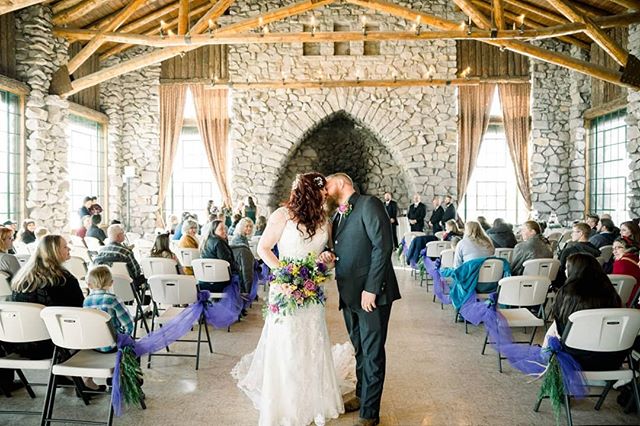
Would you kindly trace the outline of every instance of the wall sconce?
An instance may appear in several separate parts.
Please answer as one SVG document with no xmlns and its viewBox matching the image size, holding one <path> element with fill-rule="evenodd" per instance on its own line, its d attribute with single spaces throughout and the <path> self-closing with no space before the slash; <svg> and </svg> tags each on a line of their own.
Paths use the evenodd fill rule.
<svg viewBox="0 0 640 426">
<path fill-rule="evenodd" d="M 417 16 L 416 17 L 415 23 L 413 27 L 416 36 L 419 36 L 421 32 L 421 16 L 419 15 Z"/>
<path fill-rule="evenodd" d="M 166 25 L 164 20 L 162 20 L 160 21 L 159 34 L 161 38 L 164 38 L 165 34 L 164 33 L 164 29 L 165 25 Z"/>
<path fill-rule="evenodd" d="M 470 16 L 469 15 L 467 22 L 467 27 L 466 25 L 467 30 L 467 34 L 469 37 L 472 33 L 472 20 Z"/>
<path fill-rule="evenodd" d="M 364 36 L 368 35 L 367 34 L 367 28 L 366 26 L 367 20 L 366 16 L 362 16 L 361 19 L 361 29 Z"/>
<path fill-rule="evenodd" d="M 312 16 L 310 21 L 311 31 L 311 35 L 314 36 L 317 28 L 316 20 L 314 16 Z"/>
</svg>

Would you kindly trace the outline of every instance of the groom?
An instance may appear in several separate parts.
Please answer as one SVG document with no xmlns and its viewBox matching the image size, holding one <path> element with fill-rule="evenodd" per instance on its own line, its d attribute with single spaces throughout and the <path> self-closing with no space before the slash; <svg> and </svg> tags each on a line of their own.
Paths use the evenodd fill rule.
<svg viewBox="0 0 640 426">
<path fill-rule="evenodd" d="M 345 411 L 361 410 L 358 425 L 374 426 L 379 423 L 379 412 L 385 374 L 385 343 L 392 302 L 401 297 L 391 260 L 392 242 L 390 220 L 381 201 L 374 197 L 358 194 L 350 177 L 342 172 L 328 177 L 326 187 L 329 199 L 339 205 L 333 218 L 332 237 L 333 253 L 325 252 L 320 257 L 325 261 L 335 260 L 335 269 L 340 299 L 339 303 L 356 355 L 356 368 L 357 382 L 355 399 L 345 401 Z"/>
</svg>

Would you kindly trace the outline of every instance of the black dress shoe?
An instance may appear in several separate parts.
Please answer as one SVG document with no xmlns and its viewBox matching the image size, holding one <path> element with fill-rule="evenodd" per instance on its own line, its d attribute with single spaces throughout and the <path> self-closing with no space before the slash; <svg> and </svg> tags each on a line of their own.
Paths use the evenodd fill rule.
<svg viewBox="0 0 640 426">
<path fill-rule="evenodd" d="M 379 424 L 380 423 L 380 419 L 379 418 L 367 419 L 363 418 L 359 418 L 357 423 L 354 424 L 354 426 L 375 426 Z"/>
<path fill-rule="evenodd" d="M 355 396 L 350 399 L 346 400 L 344 403 L 344 408 L 346 413 L 358 411 L 360 408 L 360 399 L 356 396 Z"/>
</svg>

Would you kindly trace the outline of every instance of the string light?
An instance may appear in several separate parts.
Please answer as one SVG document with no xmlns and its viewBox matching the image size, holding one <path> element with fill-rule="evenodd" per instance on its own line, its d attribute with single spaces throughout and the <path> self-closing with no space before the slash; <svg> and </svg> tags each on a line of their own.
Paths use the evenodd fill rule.
<svg viewBox="0 0 640 426">
<path fill-rule="evenodd" d="M 165 25 L 166 25 L 164 20 L 161 20 L 160 23 L 159 33 L 161 38 L 164 38 L 164 30 L 163 32 Z"/>
<path fill-rule="evenodd" d="M 315 16 L 312 16 L 311 19 L 310 23 L 311 29 L 311 35 L 314 36 L 316 31 L 317 27 Z"/>
<path fill-rule="evenodd" d="M 367 36 L 367 29 L 366 25 L 367 21 L 367 17 L 366 16 L 362 16 L 361 19 L 361 27 L 363 35 Z"/>
</svg>

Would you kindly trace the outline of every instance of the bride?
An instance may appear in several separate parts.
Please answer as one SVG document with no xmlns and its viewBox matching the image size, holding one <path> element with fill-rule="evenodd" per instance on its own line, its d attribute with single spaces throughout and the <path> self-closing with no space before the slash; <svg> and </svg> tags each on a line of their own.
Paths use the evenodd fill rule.
<svg viewBox="0 0 640 426">
<path fill-rule="evenodd" d="M 249 397 L 260 412 L 259 426 L 294 426 L 311 424 L 323 425 L 327 419 L 337 418 L 344 410 L 342 395 L 350 389 L 339 389 L 342 378 L 337 376 L 325 319 L 324 304 L 309 304 L 294 310 L 293 314 L 283 315 L 268 311 L 258 346 L 254 352 L 244 356 L 231 373 L 238 381 L 238 385 Z M 272 249 L 276 243 L 281 259 L 302 259 L 311 254 L 319 254 L 325 249 L 329 236 L 329 225 L 323 206 L 326 195 L 326 179 L 319 173 L 306 173 L 296 177 L 288 202 L 272 214 L 258 245 L 258 252 L 262 260 L 272 269 L 279 267 L 279 259 L 273 254 Z M 355 369 L 345 358 L 353 359 L 353 349 L 336 345 L 334 351 L 342 370 Z M 273 303 L 274 294 L 270 291 L 269 303 Z M 340 375 L 349 375 L 346 371 Z"/>
</svg>

